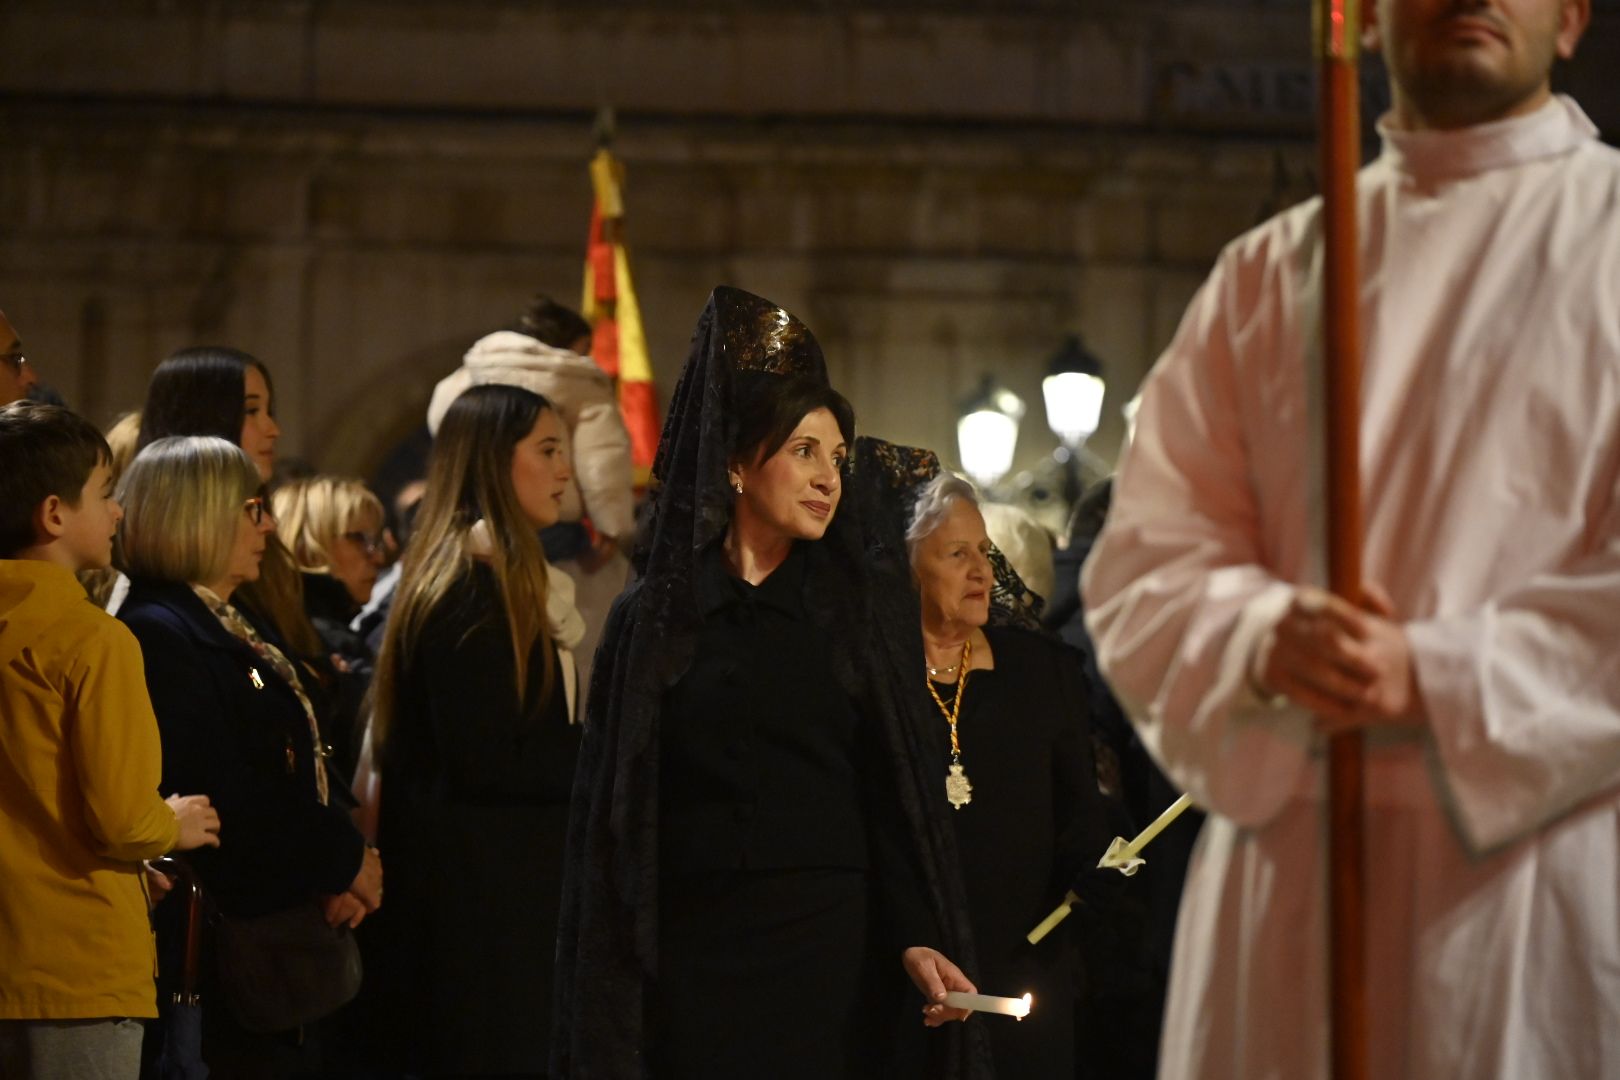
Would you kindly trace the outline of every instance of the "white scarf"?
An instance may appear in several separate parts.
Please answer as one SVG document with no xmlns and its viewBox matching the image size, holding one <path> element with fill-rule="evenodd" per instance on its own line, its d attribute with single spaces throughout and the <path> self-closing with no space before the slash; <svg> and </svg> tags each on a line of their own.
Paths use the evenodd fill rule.
<svg viewBox="0 0 1620 1080">
<path fill-rule="evenodd" d="M 545 561 L 547 580 L 546 613 L 552 639 L 557 649 L 558 666 L 562 675 L 569 724 L 578 724 L 578 669 L 573 650 L 581 643 L 586 631 L 586 623 L 575 604 L 576 583 L 565 573 Z M 487 557 L 493 547 L 487 520 L 481 518 L 470 527 L 466 543 L 468 553 L 474 557 Z"/>
</svg>

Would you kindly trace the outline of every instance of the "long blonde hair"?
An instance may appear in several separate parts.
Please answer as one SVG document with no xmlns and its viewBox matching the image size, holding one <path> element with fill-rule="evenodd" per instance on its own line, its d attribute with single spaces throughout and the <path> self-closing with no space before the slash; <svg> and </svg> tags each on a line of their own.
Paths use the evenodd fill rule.
<svg viewBox="0 0 1620 1080">
<path fill-rule="evenodd" d="M 495 575 L 513 647 L 518 701 L 525 701 L 530 677 L 528 658 L 537 641 L 550 646 L 552 633 L 546 613 L 548 569 L 536 529 L 523 513 L 511 480 L 513 452 L 551 403 L 536 393 L 510 385 L 486 385 L 469 388 L 450 405 L 435 439 L 424 496 L 403 562 L 401 579 L 387 625 L 374 683 L 373 745 L 380 751 L 398 712 L 398 679 L 407 668 L 428 617 L 472 566 L 470 542 L 474 525 L 483 520 L 488 538 L 487 561 Z M 541 701 L 550 696 L 554 679 L 554 653 L 549 647 L 542 650 Z"/>
</svg>

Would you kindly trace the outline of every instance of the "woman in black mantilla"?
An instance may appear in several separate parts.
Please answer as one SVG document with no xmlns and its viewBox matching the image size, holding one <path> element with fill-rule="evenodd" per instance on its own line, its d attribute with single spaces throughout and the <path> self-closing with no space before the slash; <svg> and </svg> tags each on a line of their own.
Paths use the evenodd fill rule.
<svg viewBox="0 0 1620 1080">
<path fill-rule="evenodd" d="M 946 990 L 971 986 L 947 956 L 971 968 L 971 945 L 950 823 L 925 792 L 928 721 L 904 681 L 922 665 L 917 608 L 903 563 L 863 528 L 863 501 L 844 469 L 853 420 L 847 403 L 827 386 L 821 352 L 805 327 L 782 309 L 739 290 L 720 288 L 706 307 L 673 399 L 654 470 L 659 489 L 636 555 L 641 576 L 613 608 L 599 649 L 572 811 L 559 944 L 553 1067 L 555 1077 L 889 1077 L 901 1023 L 903 970 L 931 1001 L 923 1010 L 931 1027 L 963 1015 L 938 1003 Z M 988 1076 L 984 1038 L 952 1024 L 947 1078 Z"/>
</svg>

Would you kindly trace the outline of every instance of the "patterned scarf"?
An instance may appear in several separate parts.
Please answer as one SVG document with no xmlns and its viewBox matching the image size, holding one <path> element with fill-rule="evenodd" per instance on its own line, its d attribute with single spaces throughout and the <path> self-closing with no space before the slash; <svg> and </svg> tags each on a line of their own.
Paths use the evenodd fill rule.
<svg viewBox="0 0 1620 1080">
<path fill-rule="evenodd" d="M 308 723 L 314 750 L 314 767 L 318 798 L 324 806 L 329 801 L 329 787 L 325 763 L 326 751 L 323 745 L 314 708 L 302 685 L 295 667 L 277 647 L 263 639 L 237 610 L 204 586 L 193 584 L 191 588 L 229 633 L 249 646 L 294 693 L 302 706 Z M 255 686 L 259 686 L 258 673 L 253 671 Z"/>
</svg>

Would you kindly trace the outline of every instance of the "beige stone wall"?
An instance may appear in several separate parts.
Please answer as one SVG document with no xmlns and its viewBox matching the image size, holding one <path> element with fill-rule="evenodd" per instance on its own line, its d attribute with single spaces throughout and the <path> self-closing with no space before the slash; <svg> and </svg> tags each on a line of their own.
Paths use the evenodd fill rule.
<svg viewBox="0 0 1620 1080">
<path fill-rule="evenodd" d="M 934 4 L 802 5 L 462 2 L 120 2 L 9 0 L 0 10 L 8 61 L 0 67 L 0 298 L 46 377 L 97 420 L 138 404 L 150 368 L 173 347 L 214 340 L 253 350 L 273 367 L 289 449 L 333 470 L 364 471 L 418 419 L 432 385 L 474 337 L 506 320 L 536 288 L 575 301 L 588 213 L 592 111 L 605 100 L 618 105 L 634 262 L 660 389 L 668 394 L 707 290 L 724 281 L 767 294 L 801 314 L 819 335 L 866 431 L 954 453 L 955 403 L 989 370 L 1028 400 L 1019 460 L 1027 466 L 1051 450 L 1038 395 L 1045 359 L 1066 333 L 1080 332 L 1109 366 L 1111 397 L 1096 449 L 1111 457 L 1121 435 L 1116 411 L 1162 346 L 1218 248 L 1270 208 L 1308 195 L 1313 155 L 1301 9 L 1285 4 Z"/>
</svg>

